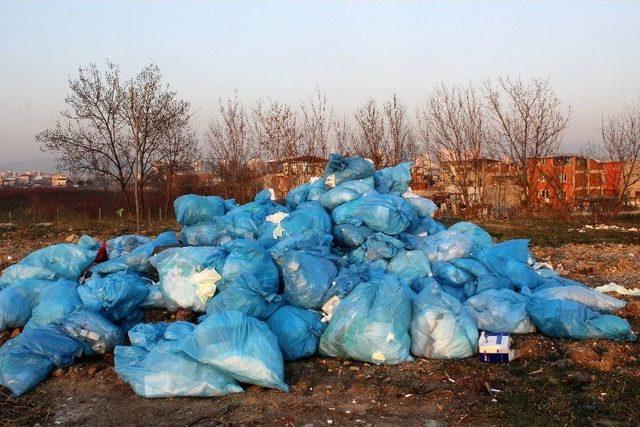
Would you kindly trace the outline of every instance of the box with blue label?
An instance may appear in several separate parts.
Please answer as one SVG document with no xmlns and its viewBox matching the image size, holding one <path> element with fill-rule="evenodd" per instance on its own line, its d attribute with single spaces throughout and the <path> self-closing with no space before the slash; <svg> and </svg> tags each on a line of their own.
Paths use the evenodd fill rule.
<svg viewBox="0 0 640 427">
<path fill-rule="evenodd" d="M 512 342 L 511 337 L 507 334 L 500 333 L 482 332 L 479 339 L 479 357 L 481 361 L 496 363 L 510 362 L 519 356 L 519 351 L 511 349 Z"/>
</svg>

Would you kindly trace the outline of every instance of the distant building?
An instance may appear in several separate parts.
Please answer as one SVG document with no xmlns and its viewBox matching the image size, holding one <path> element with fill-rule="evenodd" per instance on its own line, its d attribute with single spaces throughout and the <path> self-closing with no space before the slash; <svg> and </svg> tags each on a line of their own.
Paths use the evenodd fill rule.
<svg viewBox="0 0 640 427">
<path fill-rule="evenodd" d="M 262 165 L 264 172 L 259 181 L 265 186 L 273 189 L 277 198 L 283 198 L 293 188 L 309 182 L 313 178 L 322 176 L 327 162 L 324 158 L 313 156 L 301 156 L 266 162 Z"/>
<path fill-rule="evenodd" d="M 53 174 L 51 177 L 51 186 L 54 187 L 63 187 L 67 186 L 68 180 L 67 176 L 64 174 L 59 173 L 57 174 Z"/>
<path fill-rule="evenodd" d="M 21 173 L 16 176 L 16 183 L 17 185 L 26 187 L 31 185 L 31 180 L 32 182 L 33 175 L 29 173 Z"/>
</svg>

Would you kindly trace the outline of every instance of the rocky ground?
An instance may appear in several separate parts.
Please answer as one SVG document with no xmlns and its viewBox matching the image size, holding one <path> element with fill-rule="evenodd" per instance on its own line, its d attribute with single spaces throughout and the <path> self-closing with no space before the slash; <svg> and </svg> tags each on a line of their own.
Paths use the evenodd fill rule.
<svg viewBox="0 0 640 427">
<path fill-rule="evenodd" d="M 0 390 L 0 424 L 182 425 L 241 424 L 326 425 L 361 424 L 390 425 L 488 424 L 507 425 L 576 424 L 637 425 L 640 417 L 640 344 L 590 340 L 578 342 L 546 338 L 535 334 L 515 337 L 515 346 L 523 353 L 521 358 L 508 364 L 495 365 L 483 363 L 474 358 L 452 361 L 422 360 L 397 366 L 374 366 L 364 363 L 334 359 L 315 358 L 287 365 L 285 378 L 291 389 L 290 394 L 249 385 L 244 393 L 211 399 L 144 399 L 138 397 L 114 374 L 112 357 L 86 359 L 71 367 L 57 370 L 51 378 L 25 396 L 15 399 L 5 390 Z M 531 234 L 535 253 L 539 260 L 550 262 L 567 276 L 594 286 L 614 282 L 629 287 L 640 287 L 640 234 L 614 236 L 595 230 L 582 233 L 571 244 L 571 233 L 566 226 L 561 237 L 554 228 L 530 227 L 514 229 L 503 223 L 486 226 L 494 235 L 504 238 Z M 65 225 L 19 227 L 0 232 L 0 270 L 35 249 L 89 231 L 102 238 L 133 231 L 125 226 L 72 226 Z M 640 297 L 624 297 L 629 303 L 621 314 L 631 322 L 636 331 L 640 330 Z M 188 317 L 189 313 L 176 313 L 172 317 Z M 153 227 L 148 233 L 156 233 L 162 227 Z"/>
</svg>

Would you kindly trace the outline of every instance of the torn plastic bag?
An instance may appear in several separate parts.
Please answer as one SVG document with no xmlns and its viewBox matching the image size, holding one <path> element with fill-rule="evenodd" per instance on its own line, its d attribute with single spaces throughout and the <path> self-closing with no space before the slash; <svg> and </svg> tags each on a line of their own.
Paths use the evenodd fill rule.
<svg viewBox="0 0 640 427">
<path fill-rule="evenodd" d="M 81 356 L 82 350 L 80 343 L 53 326 L 42 326 L 22 331 L 20 335 L 6 342 L 0 349 L 0 384 L 10 389 L 15 396 L 19 396 L 30 390 L 45 379 L 56 366 L 66 366 L 71 364 L 75 357 Z"/>
<path fill-rule="evenodd" d="M 431 276 L 432 273 L 430 264 L 426 255 L 423 251 L 407 251 L 403 250 L 391 259 L 387 267 L 387 271 L 409 284 L 416 278 L 424 276 Z"/>
<path fill-rule="evenodd" d="M 269 328 L 276 336 L 285 361 L 293 361 L 302 359 L 314 355 L 317 351 L 320 337 L 327 325 L 321 321 L 322 315 L 318 312 L 289 305 L 286 305 L 279 308 L 267 321 Z"/>
<path fill-rule="evenodd" d="M 636 341 L 636 335 L 632 332 L 630 324 L 626 320 L 614 315 L 602 314 L 578 302 L 561 300 L 546 300 L 538 298 L 531 298 L 527 306 L 528 312 L 536 326 L 544 335 L 552 337 L 574 339 L 602 338 L 618 341 Z"/>
<path fill-rule="evenodd" d="M 10 284 L 18 280 L 35 278 L 36 279 L 56 280 L 61 278 L 72 280 L 77 280 L 83 271 L 90 266 L 96 257 L 97 252 L 75 244 L 66 243 L 53 245 L 37 250 L 24 257 L 19 263 L 10 266 L 5 269 L 0 277 L 0 283 L 5 283 Z"/>
<path fill-rule="evenodd" d="M 68 335 L 83 344 L 83 354 L 98 354 L 103 355 L 113 350 L 115 346 L 123 343 L 124 337 L 122 330 L 100 314 L 85 310 L 81 310 L 75 312 L 58 322 L 59 327 Z"/>
<path fill-rule="evenodd" d="M 409 187 L 402 195 L 406 202 L 412 205 L 416 208 L 418 216 L 421 218 L 432 218 L 438 208 L 436 204 L 432 200 L 425 198 L 421 197 L 415 194 Z"/>
<path fill-rule="evenodd" d="M 382 274 L 373 278 L 368 282 L 359 284 L 333 310 L 331 319 L 320 340 L 319 350 L 321 354 L 333 357 L 343 357 L 378 364 L 396 364 L 412 360 L 409 352 L 411 343 L 409 333 L 411 318 L 411 304 L 409 292 L 394 276 Z"/>
<path fill-rule="evenodd" d="M 469 257 L 473 248 L 473 240 L 468 236 L 456 231 L 445 230 L 436 234 L 420 237 L 415 240 L 415 249 L 423 250 L 427 255 L 431 262 L 438 261 L 445 261 L 456 258 Z"/>
<path fill-rule="evenodd" d="M 236 311 L 225 312 L 212 314 L 196 327 L 193 333 L 182 342 L 182 350 L 196 360 L 217 368 L 242 383 L 256 384 L 265 387 L 288 391 L 288 387 L 284 381 L 284 367 L 282 354 L 279 348 L 277 338 L 270 330 L 266 323 Z"/>
<path fill-rule="evenodd" d="M 620 310 L 626 306 L 626 301 L 615 298 L 584 286 L 564 286 L 562 287 L 548 288 L 537 291 L 531 297 L 547 300 L 568 300 L 578 302 L 587 306 L 593 310 L 610 313 Z"/>
<path fill-rule="evenodd" d="M 374 176 L 375 171 L 373 163 L 360 157 L 344 157 L 336 153 L 331 153 L 323 175 L 327 187 L 332 188 L 346 181 L 366 178 Z"/>
<path fill-rule="evenodd" d="M 369 262 L 382 259 L 389 260 L 396 256 L 405 247 L 403 242 L 391 236 L 381 233 L 374 233 L 372 236 L 368 237 L 362 245 L 351 252 L 349 256 L 349 263 L 354 264 L 360 264 L 364 262 Z"/>
<path fill-rule="evenodd" d="M 206 222 L 225 214 L 225 208 L 224 199 L 217 196 L 200 196 L 192 194 L 188 194 L 176 198 L 173 205 L 177 222 L 182 225 L 193 225 L 199 223 Z"/>
<path fill-rule="evenodd" d="M 280 280 L 278 270 L 269 253 L 256 242 L 242 239 L 238 239 L 223 245 L 222 247 L 228 254 L 222 269 L 223 282 L 218 285 L 221 290 L 227 282 L 232 282 L 235 278 L 239 277 L 243 274 L 249 274 L 256 278 L 260 284 L 263 291 L 267 293 L 274 293 L 278 292 Z"/>
<path fill-rule="evenodd" d="M 494 274 L 510 279 L 518 289 L 525 288 L 533 289 L 541 283 L 542 279 L 527 263 L 528 251 L 527 247 L 528 245 L 528 240 L 511 240 L 484 249 L 474 254 L 474 258 L 480 261 Z"/>
<path fill-rule="evenodd" d="M 375 232 L 368 227 L 363 225 L 359 226 L 348 224 L 341 224 L 339 225 L 335 225 L 333 229 L 333 235 L 337 243 L 350 248 L 355 248 L 361 246 L 366 240 L 369 237 Z"/>
<path fill-rule="evenodd" d="M 110 274 L 122 271 L 135 271 L 141 273 L 146 273 L 150 272 L 151 266 L 149 259 L 156 248 L 164 246 L 177 246 L 179 243 L 174 232 L 168 231 L 160 234 L 150 242 L 137 247 L 128 253 L 116 258 L 111 258 L 107 261 L 96 265 L 92 268 L 92 272 L 103 275 Z"/>
<path fill-rule="evenodd" d="M 327 292 L 331 287 L 332 282 L 338 273 L 338 269 L 335 263 L 327 257 L 310 252 L 304 251 L 292 251 L 287 254 L 282 270 L 284 285 L 284 295 L 290 304 L 309 309 L 320 308 L 324 302 L 328 299 Z"/>
<path fill-rule="evenodd" d="M 283 296 L 277 294 L 264 292 L 256 279 L 252 276 L 248 274 L 244 274 L 235 279 L 209 301 L 206 307 L 207 315 L 222 312 L 228 310 L 235 310 L 260 320 L 265 320 L 271 316 L 284 302 Z"/>
<path fill-rule="evenodd" d="M 153 239 L 147 236 L 135 235 L 123 235 L 107 240 L 107 251 L 109 259 L 116 258 L 129 253 L 136 248 L 152 241 Z"/>
<path fill-rule="evenodd" d="M 404 194 L 408 189 L 409 184 L 411 181 L 411 169 L 413 165 L 413 162 L 405 162 L 397 165 L 384 168 L 378 170 L 374 173 L 375 189 L 382 194 L 393 193 L 400 195 Z"/>
<path fill-rule="evenodd" d="M 148 289 L 147 285 L 149 280 L 143 278 L 135 273 L 119 272 L 103 277 L 93 276 L 77 289 L 80 297 L 85 306 L 90 310 L 103 313 L 110 321 L 121 321 L 132 315 L 146 299 L 148 293 Z"/>
<path fill-rule="evenodd" d="M 411 336 L 411 352 L 414 356 L 441 359 L 452 359 L 470 357 L 476 353 L 478 338 L 478 329 L 475 320 L 457 299 L 443 291 L 437 283 L 432 282 L 425 285 L 418 295 L 413 300 L 413 313 L 410 332 Z"/>
<path fill-rule="evenodd" d="M 320 202 L 324 208 L 330 211 L 334 209 L 338 206 L 345 203 L 356 199 L 363 195 L 376 194 L 377 192 L 374 188 L 374 182 L 372 178 L 365 179 L 362 179 L 346 181 L 324 193 L 320 199 Z"/>
<path fill-rule="evenodd" d="M 486 331 L 498 333 L 506 333 L 523 334 L 535 332 L 535 328 L 527 312 L 527 298 L 508 289 L 493 289 L 478 294 L 470 298 L 465 302 L 465 306 L 475 318 L 479 329 Z"/>
<path fill-rule="evenodd" d="M 42 288 L 51 282 L 38 279 L 26 279 L 20 280 L 0 291 L 0 332 L 10 329 L 24 326 L 28 322 L 31 317 L 32 311 L 37 303 L 40 292 Z"/>
<path fill-rule="evenodd" d="M 173 327 L 163 324 L 139 324 L 129 332 L 132 347 L 116 346 L 114 358 L 116 373 L 133 388 L 137 395 L 149 398 L 170 397 L 199 397 L 220 396 L 236 392 L 242 392 L 242 388 L 230 377 L 217 369 L 193 359 L 179 350 L 179 342 L 194 330 L 195 325 L 177 321 Z"/>
<path fill-rule="evenodd" d="M 159 284 L 166 309 L 170 310 L 183 309 L 188 309 L 198 312 L 204 312 L 207 304 L 216 291 L 218 282 L 222 279 L 221 274 L 227 254 L 224 250 L 218 247 L 183 247 L 168 249 L 152 257 L 150 262 L 158 272 L 159 278 Z"/>
<path fill-rule="evenodd" d="M 69 280 L 62 279 L 47 284 L 41 288 L 35 305 L 32 311 L 30 319 L 25 326 L 25 329 L 47 325 L 63 319 L 81 307 L 82 303 L 77 291 L 77 283 Z"/>
<path fill-rule="evenodd" d="M 389 235 L 393 235 L 398 234 L 404 231 L 413 223 L 417 221 L 417 213 L 415 208 L 411 205 L 407 203 L 399 196 L 388 194 L 374 194 L 363 196 L 355 200 L 343 204 L 335 208 L 332 212 L 332 218 L 336 224 L 343 224 L 347 223 L 358 226 L 363 224 L 375 231 L 382 232 Z"/>
<path fill-rule="evenodd" d="M 281 213 L 267 217 L 260 236 L 260 240 L 276 240 L 297 235 L 309 231 L 313 231 L 319 234 L 330 234 L 332 230 L 332 225 L 331 218 L 324 208 L 316 200 L 299 205 L 297 209 L 289 214 Z"/>
</svg>

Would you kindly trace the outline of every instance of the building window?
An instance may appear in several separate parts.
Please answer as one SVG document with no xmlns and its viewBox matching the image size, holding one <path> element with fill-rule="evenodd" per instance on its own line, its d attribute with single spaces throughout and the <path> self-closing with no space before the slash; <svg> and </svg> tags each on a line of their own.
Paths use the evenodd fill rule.
<svg viewBox="0 0 640 427">
<path fill-rule="evenodd" d="M 559 178 L 561 182 L 566 183 L 567 181 L 567 174 L 565 173 L 559 175 Z"/>
<path fill-rule="evenodd" d="M 543 189 L 541 190 L 540 190 L 539 194 L 541 198 L 545 198 L 546 199 L 550 198 L 550 193 L 548 189 Z"/>
</svg>

